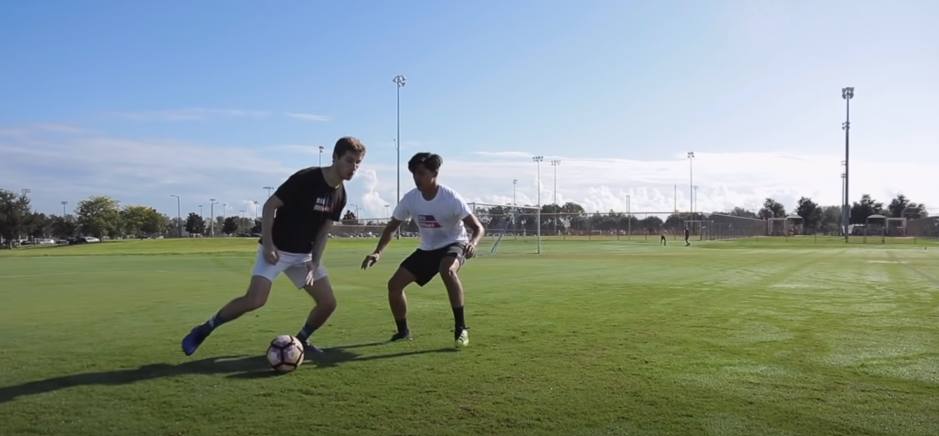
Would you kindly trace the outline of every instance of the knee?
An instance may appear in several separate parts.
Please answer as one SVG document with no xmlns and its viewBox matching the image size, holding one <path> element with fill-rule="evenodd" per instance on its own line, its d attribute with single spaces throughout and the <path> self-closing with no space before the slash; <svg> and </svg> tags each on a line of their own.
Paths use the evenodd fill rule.
<svg viewBox="0 0 939 436">
<path fill-rule="evenodd" d="M 338 305 L 337 301 L 334 296 L 330 296 L 326 298 L 322 298 L 316 302 L 317 306 L 327 311 L 331 312 L 335 311 Z"/>
<path fill-rule="evenodd" d="M 447 265 L 441 265 L 439 272 L 441 279 L 447 282 L 451 282 L 457 280 L 458 276 L 457 275 L 456 269 L 452 263 L 448 263 Z"/>
<path fill-rule="evenodd" d="M 389 295 L 400 295 L 403 291 L 405 286 L 400 281 L 395 279 L 397 278 L 393 277 L 387 282 L 387 288 Z"/>
</svg>

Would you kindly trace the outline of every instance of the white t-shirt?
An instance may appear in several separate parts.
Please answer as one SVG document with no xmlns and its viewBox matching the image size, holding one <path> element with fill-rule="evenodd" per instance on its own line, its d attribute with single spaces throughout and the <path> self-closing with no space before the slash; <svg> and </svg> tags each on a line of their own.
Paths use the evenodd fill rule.
<svg viewBox="0 0 939 436">
<path fill-rule="evenodd" d="M 418 249 L 428 251 L 438 249 L 457 242 L 465 243 L 470 240 L 462 220 L 473 213 L 462 197 L 455 191 L 443 185 L 438 184 L 438 190 L 434 198 L 428 201 L 424 199 L 419 189 L 414 189 L 404 195 L 394 210 L 393 217 L 400 221 L 405 221 L 409 218 L 413 219 L 419 228 L 421 241 Z"/>
</svg>

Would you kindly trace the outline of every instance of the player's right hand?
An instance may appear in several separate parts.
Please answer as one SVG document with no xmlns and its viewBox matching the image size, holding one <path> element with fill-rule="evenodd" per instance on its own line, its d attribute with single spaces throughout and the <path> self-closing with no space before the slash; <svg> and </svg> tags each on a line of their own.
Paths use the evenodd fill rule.
<svg viewBox="0 0 939 436">
<path fill-rule="evenodd" d="M 380 256 L 378 253 L 372 253 L 367 255 L 363 261 L 361 267 L 364 270 L 374 265 L 379 260 Z"/>
<path fill-rule="evenodd" d="M 269 264 L 274 265 L 278 264 L 279 258 L 279 254 L 278 250 L 274 247 L 265 245 L 262 250 L 263 250 L 263 257 Z"/>
</svg>

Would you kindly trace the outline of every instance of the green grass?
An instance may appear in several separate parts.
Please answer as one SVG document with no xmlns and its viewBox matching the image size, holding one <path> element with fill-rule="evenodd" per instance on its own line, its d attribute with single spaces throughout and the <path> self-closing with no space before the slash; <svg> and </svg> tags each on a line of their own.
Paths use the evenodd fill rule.
<svg viewBox="0 0 939 436">
<path fill-rule="evenodd" d="M 416 339 L 410 343 L 383 343 L 394 331 L 384 285 L 398 263 L 416 245 L 414 240 L 394 242 L 381 263 L 367 272 L 357 268 L 375 240 L 333 239 L 326 260 L 340 303 L 337 313 L 314 337 L 318 345 L 332 349 L 327 359 L 307 361 L 297 372 L 278 376 L 265 367 L 263 353 L 274 336 L 299 330 L 312 302 L 281 278 L 267 306 L 221 328 L 189 359 L 178 350 L 181 337 L 246 288 L 256 248 L 254 239 L 135 241 L 0 251 L 0 435 L 331 435 L 828 435 L 937 435 L 939 425 L 939 245 L 925 240 L 846 245 L 834 238 L 768 238 L 658 246 L 656 239 L 546 240 L 543 255 L 519 254 L 534 248 L 530 242 L 505 240 L 502 255 L 471 260 L 463 273 L 472 345 L 453 351 L 452 316 L 439 278 L 425 288 L 409 287 L 410 318 Z"/>
</svg>

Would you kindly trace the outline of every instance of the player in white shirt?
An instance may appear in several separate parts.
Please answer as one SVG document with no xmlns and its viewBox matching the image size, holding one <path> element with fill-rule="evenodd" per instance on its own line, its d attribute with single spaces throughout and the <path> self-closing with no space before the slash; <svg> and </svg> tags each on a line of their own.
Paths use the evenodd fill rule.
<svg viewBox="0 0 939 436">
<path fill-rule="evenodd" d="M 363 270 L 377 263 L 396 230 L 409 217 L 416 222 L 420 231 L 420 244 L 417 250 L 405 259 L 388 282 L 389 302 L 397 327 L 397 332 L 390 340 L 412 339 L 407 320 L 407 302 L 404 289 L 413 282 L 422 287 L 428 283 L 439 273 L 448 293 L 455 321 L 454 335 L 456 347 L 468 346 L 469 339 L 464 317 L 464 292 L 458 273 L 467 258 L 472 258 L 476 252 L 476 247 L 484 235 L 483 227 L 464 200 L 456 191 L 438 183 L 437 176 L 443 158 L 433 153 L 421 152 L 413 156 L 408 163 L 408 168 L 412 175 L 417 188 L 405 194 L 395 209 L 391 220 L 384 230 L 375 251 L 367 256 L 361 265 Z M 472 233 L 471 237 L 467 232 L 467 227 Z"/>
</svg>

